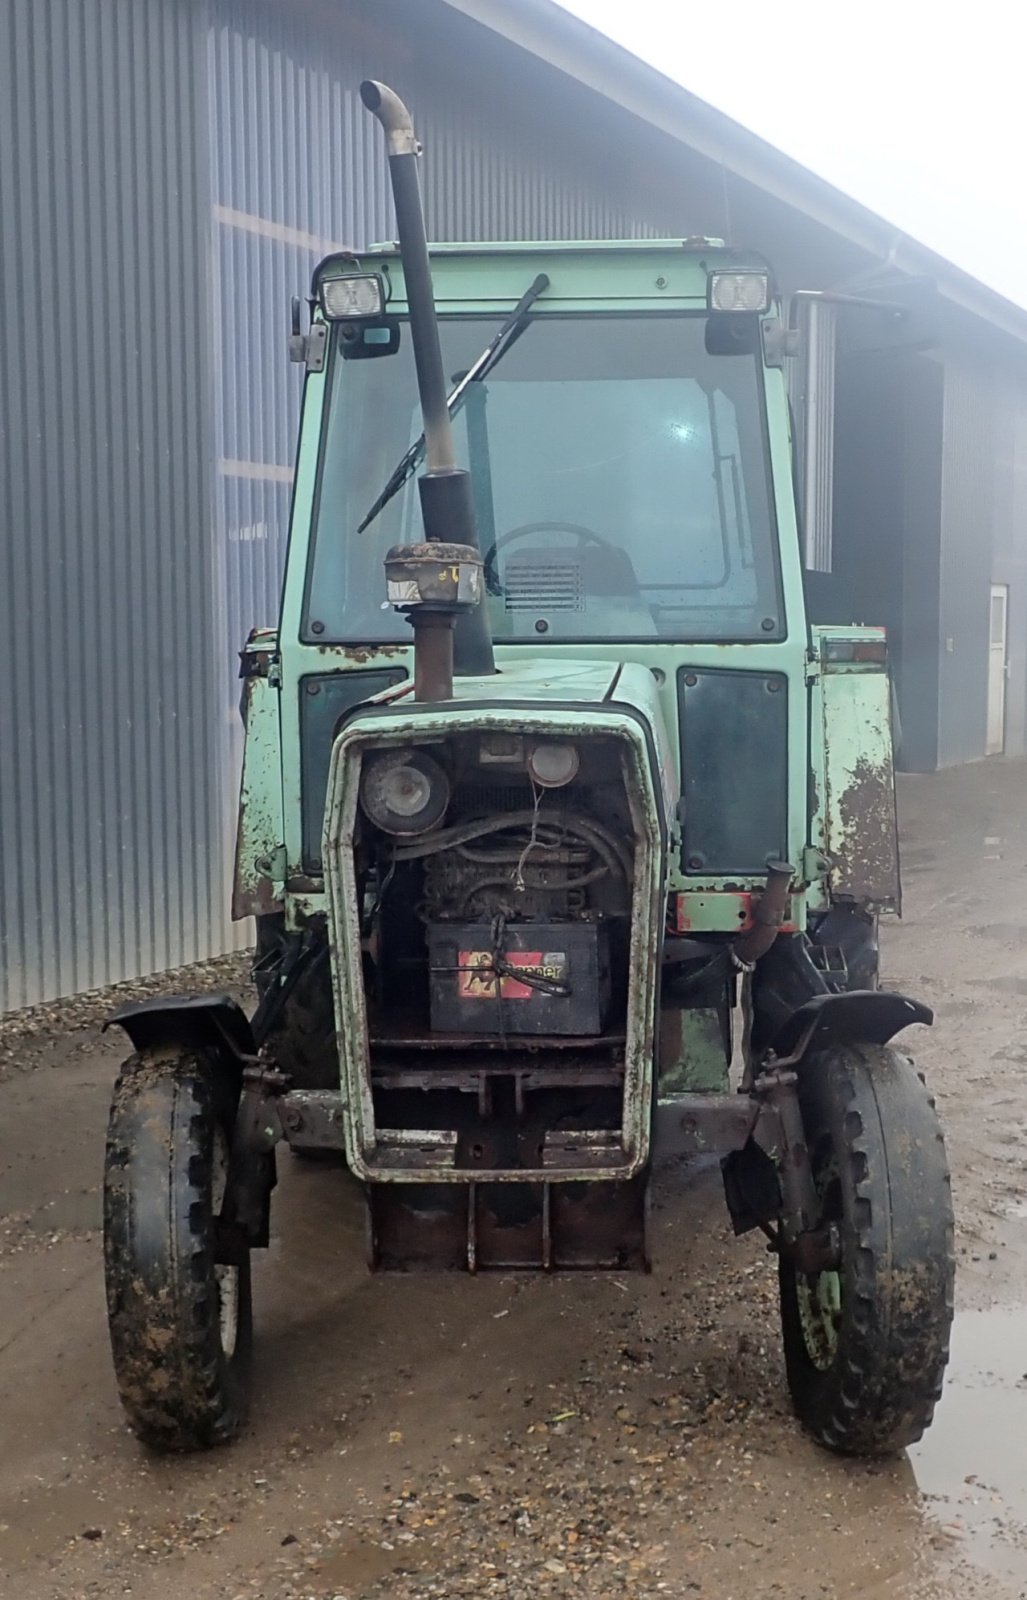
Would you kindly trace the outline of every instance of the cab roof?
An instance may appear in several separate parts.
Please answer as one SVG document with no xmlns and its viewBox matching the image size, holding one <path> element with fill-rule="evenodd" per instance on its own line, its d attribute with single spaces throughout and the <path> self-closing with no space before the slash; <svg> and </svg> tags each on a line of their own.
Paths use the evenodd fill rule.
<svg viewBox="0 0 1027 1600">
<path fill-rule="evenodd" d="M 551 283 L 539 305 L 573 301 L 590 303 L 647 300 L 653 304 L 705 300 L 707 275 L 714 270 L 765 272 L 774 281 L 767 262 L 758 252 L 735 249 L 716 238 L 688 237 L 676 239 L 643 239 L 448 242 L 429 244 L 436 299 L 453 304 L 517 301 L 527 286 L 528 263 L 547 272 Z M 386 272 L 391 284 L 390 299 L 403 303 L 402 264 L 398 243 L 378 243 L 361 252 L 334 252 L 319 263 L 312 278 L 315 298 L 322 278 L 351 272 Z"/>
</svg>

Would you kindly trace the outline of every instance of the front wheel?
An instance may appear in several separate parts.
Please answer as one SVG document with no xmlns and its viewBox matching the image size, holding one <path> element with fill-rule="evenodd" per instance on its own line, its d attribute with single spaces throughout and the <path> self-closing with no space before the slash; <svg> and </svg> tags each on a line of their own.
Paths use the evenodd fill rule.
<svg viewBox="0 0 1027 1600">
<path fill-rule="evenodd" d="M 812 1058 L 801 1071 L 800 1096 L 805 1134 L 821 1209 L 820 1224 L 832 1228 L 840 1249 L 837 1269 L 807 1275 L 783 1254 L 779 1271 L 784 1350 L 790 1390 L 799 1419 L 820 1443 L 837 1452 L 874 1456 L 894 1454 L 919 1439 L 931 1420 L 947 1364 L 954 1284 L 953 1225 L 949 1172 L 940 1128 L 931 1097 L 908 1060 L 891 1048 L 864 1044 L 841 1047 Z"/>
<path fill-rule="evenodd" d="M 121 1400 L 134 1432 L 147 1446 L 160 1451 L 196 1450 L 228 1440 L 241 1428 L 247 1409 L 252 1331 L 249 1251 L 243 1246 L 227 1249 L 219 1229 L 227 1181 L 231 1135 L 238 1096 L 205 1051 L 152 1051 L 133 1055 L 124 1065 L 115 1088 L 108 1127 L 104 1191 L 104 1250 L 108 1315 L 113 1359 Z"/>
</svg>

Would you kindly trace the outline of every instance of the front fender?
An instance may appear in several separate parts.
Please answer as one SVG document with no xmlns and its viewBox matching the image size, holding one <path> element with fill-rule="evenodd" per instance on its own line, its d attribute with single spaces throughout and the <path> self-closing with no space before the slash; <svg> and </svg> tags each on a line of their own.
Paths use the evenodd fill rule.
<svg viewBox="0 0 1027 1600">
<path fill-rule="evenodd" d="M 222 1057 L 227 1056 L 239 1070 L 257 1055 L 257 1046 L 249 1020 L 237 1002 L 229 995 L 199 995 L 195 996 L 162 996 L 121 1006 L 104 1024 L 103 1031 L 115 1024 L 125 1031 L 135 1049 L 140 1051 L 171 1045 L 184 1048 L 211 1047 Z"/>
<path fill-rule="evenodd" d="M 774 1038 L 772 1048 L 777 1064 L 799 1062 L 809 1054 L 830 1045 L 861 1042 L 885 1045 L 902 1029 L 914 1023 L 930 1026 L 935 1018 L 932 1009 L 900 994 L 882 990 L 868 990 L 815 995 L 792 1013 Z"/>
</svg>

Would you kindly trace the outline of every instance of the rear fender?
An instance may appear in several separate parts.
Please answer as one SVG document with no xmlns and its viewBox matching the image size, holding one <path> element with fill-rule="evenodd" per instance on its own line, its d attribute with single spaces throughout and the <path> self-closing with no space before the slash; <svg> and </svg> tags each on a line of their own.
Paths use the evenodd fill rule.
<svg viewBox="0 0 1027 1600">
<path fill-rule="evenodd" d="M 196 996 L 163 996 L 124 1005 L 109 1018 L 103 1030 L 115 1024 L 124 1030 L 136 1050 L 150 1050 L 172 1045 L 177 1048 L 209 1047 L 219 1062 L 229 1064 L 240 1080 L 242 1071 L 257 1056 L 257 1047 L 248 1018 L 235 1000 L 227 995 L 200 995 Z"/>
<path fill-rule="evenodd" d="M 885 1045 L 902 1029 L 914 1023 L 930 1026 L 934 1019 L 933 1010 L 900 994 L 881 990 L 818 994 L 793 1011 L 773 1041 L 773 1067 L 799 1064 L 808 1056 L 829 1046 L 859 1042 Z"/>
</svg>

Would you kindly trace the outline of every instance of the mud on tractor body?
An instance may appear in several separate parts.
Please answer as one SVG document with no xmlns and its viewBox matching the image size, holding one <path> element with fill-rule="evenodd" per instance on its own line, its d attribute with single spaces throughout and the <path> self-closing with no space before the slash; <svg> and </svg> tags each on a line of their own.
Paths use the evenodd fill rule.
<svg viewBox="0 0 1027 1600">
<path fill-rule="evenodd" d="M 364 99 L 386 130 L 401 245 L 323 262 L 315 276 L 310 331 L 292 336 L 307 376 L 280 628 L 254 632 L 242 656 L 246 738 L 234 912 L 257 918 L 256 1013 L 210 997 L 126 1007 L 116 1018 L 135 1046 L 116 1087 L 108 1138 L 105 1239 L 111 1337 L 122 1399 L 137 1434 L 155 1448 L 195 1448 L 232 1436 L 245 1416 L 250 1345 L 249 1252 L 267 1243 L 276 1146 L 341 1155 L 366 1192 L 370 1262 L 380 1268 L 590 1270 L 648 1268 L 647 1203 L 653 1166 L 672 1157 L 719 1156 L 734 1230 L 762 1229 L 778 1257 L 787 1373 L 798 1413 L 821 1443 L 845 1452 L 889 1453 L 920 1437 L 941 1387 L 951 1313 L 952 1221 L 944 1148 L 928 1091 L 893 1037 L 930 1011 L 877 985 L 877 915 L 900 909 L 887 667 L 881 630 L 809 627 L 805 616 L 783 364 L 788 341 L 765 262 L 710 241 L 438 248 L 428 266 L 410 118 L 389 90 L 365 84 Z"/>
</svg>

